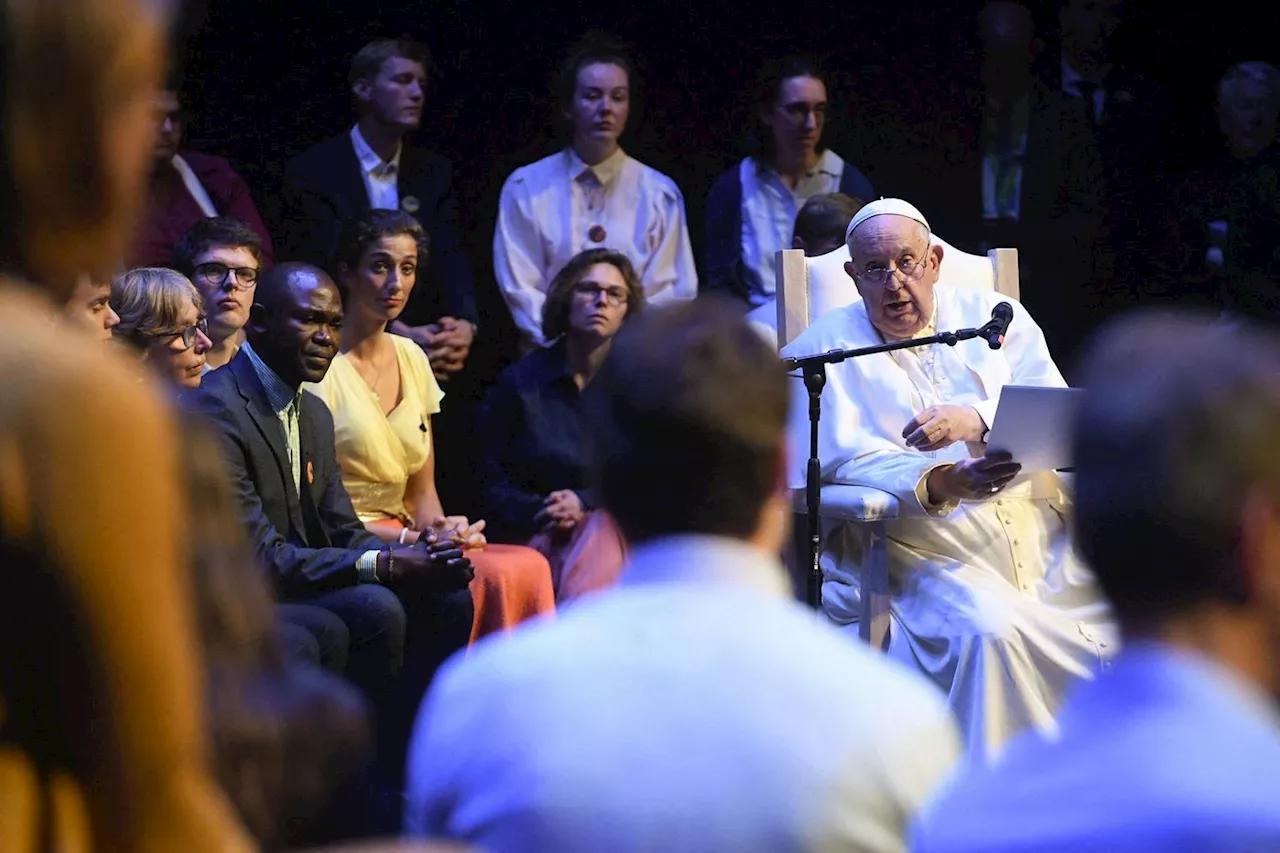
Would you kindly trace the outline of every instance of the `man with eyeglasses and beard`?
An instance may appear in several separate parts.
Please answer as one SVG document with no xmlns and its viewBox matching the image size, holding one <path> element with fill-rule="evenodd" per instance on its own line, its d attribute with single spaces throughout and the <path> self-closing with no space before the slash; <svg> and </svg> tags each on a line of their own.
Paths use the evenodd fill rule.
<svg viewBox="0 0 1280 853">
<path fill-rule="evenodd" d="M 208 335 L 214 346 L 206 355 L 205 372 L 214 370 L 230 362 L 244 341 L 244 331 L 254 298 L 257 279 L 263 264 L 263 250 L 260 236 L 250 225 L 233 217 L 212 217 L 198 221 L 184 233 L 174 248 L 171 266 L 189 278 L 199 291 L 204 303 L 208 325 Z"/>
</svg>

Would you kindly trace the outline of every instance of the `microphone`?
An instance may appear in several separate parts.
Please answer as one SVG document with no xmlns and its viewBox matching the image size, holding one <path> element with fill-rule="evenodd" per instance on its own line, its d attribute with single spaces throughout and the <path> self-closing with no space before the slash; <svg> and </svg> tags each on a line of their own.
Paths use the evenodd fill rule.
<svg viewBox="0 0 1280 853">
<path fill-rule="evenodd" d="M 992 319 L 981 328 L 980 334 L 988 343 L 991 349 L 999 349 L 1003 345 L 1006 332 L 1013 317 L 1013 309 L 1009 302 L 1001 302 L 992 310 Z"/>
</svg>

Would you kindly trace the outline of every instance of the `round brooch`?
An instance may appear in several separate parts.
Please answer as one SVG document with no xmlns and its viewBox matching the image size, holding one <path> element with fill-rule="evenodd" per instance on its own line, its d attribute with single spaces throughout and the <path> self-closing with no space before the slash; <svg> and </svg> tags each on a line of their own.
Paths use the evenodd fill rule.
<svg viewBox="0 0 1280 853">
<path fill-rule="evenodd" d="M 607 235 L 606 229 L 602 226 L 598 224 L 591 227 L 588 232 L 588 236 L 591 241 L 595 243 L 601 243 L 606 239 Z"/>
<path fill-rule="evenodd" d="M 403 211 L 410 214 L 416 213 L 420 207 L 420 201 L 414 196 L 410 195 L 401 200 L 400 206 Z"/>
</svg>

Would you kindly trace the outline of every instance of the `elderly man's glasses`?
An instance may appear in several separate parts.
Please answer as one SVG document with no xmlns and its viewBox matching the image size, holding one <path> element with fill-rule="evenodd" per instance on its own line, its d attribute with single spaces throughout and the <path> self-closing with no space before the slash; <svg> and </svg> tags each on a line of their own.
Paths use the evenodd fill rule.
<svg viewBox="0 0 1280 853">
<path fill-rule="evenodd" d="M 199 281 L 207 285 L 217 287 L 222 286 L 234 273 L 234 287 L 239 290 L 248 290 L 256 284 L 259 272 L 257 268 L 243 267 L 230 267 L 224 264 L 213 262 L 197 265 L 194 270 L 194 277 Z"/>
<path fill-rule="evenodd" d="M 905 282 L 913 282 L 920 279 L 927 269 L 927 255 L 918 259 L 908 257 L 898 262 L 892 267 L 872 267 L 855 274 L 855 278 L 871 284 L 880 285 L 886 283 L 890 276 L 896 274 Z"/>
<path fill-rule="evenodd" d="M 184 351 L 193 347 L 200 333 L 208 337 L 208 318 L 202 317 L 192 325 L 176 331 L 150 333 L 148 337 L 159 338 L 169 337 L 182 342 Z"/>
<path fill-rule="evenodd" d="M 604 285 L 584 281 L 575 285 L 574 292 L 578 295 L 594 301 L 603 293 L 607 305 L 617 306 L 627 302 L 628 293 L 626 289 L 621 287 Z"/>
</svg>

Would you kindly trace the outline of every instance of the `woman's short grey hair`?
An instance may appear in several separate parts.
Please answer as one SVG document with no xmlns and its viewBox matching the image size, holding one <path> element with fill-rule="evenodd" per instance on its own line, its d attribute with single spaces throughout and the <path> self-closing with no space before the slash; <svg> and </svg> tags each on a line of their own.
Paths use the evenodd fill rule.
<svg viewBox="0 0 1280 853">
<path fill-rule="evenodd" d="M 114 337 L 144 348 L 150 338 L 180 331 L 181 317 L 187 304 L 193 303 L 199 312 L 203 310 L 203 301 L 197 289 L 184 275 L 172 269 L 156 267 L 131 269 L 112 280 L 110 305 L 120 318 L 120 322 L 113 330 Z"/>
</svg>

